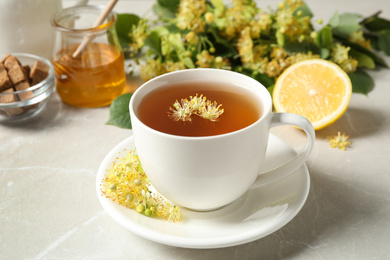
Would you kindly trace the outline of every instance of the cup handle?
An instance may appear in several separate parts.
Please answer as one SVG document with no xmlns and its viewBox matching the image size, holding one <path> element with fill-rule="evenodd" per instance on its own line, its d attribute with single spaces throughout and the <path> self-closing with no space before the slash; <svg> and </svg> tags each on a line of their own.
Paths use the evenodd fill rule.
<svg viewBox="0 0 390 260">
<path fill-rule="evenodd" d="M 313 148 L 315 140 L 315 131 L 311 123 L 304 117 L 296 114 L 284 113 L 274 113 L 271 120 L 270 128 L 281 125 L 291 125 L 296 126 L 300 128 L 306 133 L 307 137 L 307 142 L 305 147 L 303 151 L 297 155 L 292 159 L 284 164 L 273 169 L 265 172 L 261 172 L 255 181 L 251 188 L 255 188 L 280 180 L 288 175 L 293 172 L 303 164 L 310 154 Z"/>
</svg>

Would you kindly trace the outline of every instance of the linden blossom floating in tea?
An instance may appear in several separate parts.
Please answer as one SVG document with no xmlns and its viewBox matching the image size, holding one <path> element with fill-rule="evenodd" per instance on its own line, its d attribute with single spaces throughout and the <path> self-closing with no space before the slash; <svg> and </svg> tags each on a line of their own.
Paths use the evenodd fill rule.
<svg viewBox="0 0 390 260">
<path fill-rule="evenodd" d="M 169 106 L 168 116 L 175 121 L 192 121 L 191 116 L 193 114 L 209 120 L 215 122 L 219 116 L 224 113 L 224 109 L 221 108 L 222 104 L 218 105 L 216 101 L 212 102 L 205 97 L 201 94 L 198 98 L 198 94 L 195 96 L 189 96 L 190 101 L 187 99 L 181 99 L 181 103 L 177 101 L 173 104 L 173 108 Z"/>
</svg>

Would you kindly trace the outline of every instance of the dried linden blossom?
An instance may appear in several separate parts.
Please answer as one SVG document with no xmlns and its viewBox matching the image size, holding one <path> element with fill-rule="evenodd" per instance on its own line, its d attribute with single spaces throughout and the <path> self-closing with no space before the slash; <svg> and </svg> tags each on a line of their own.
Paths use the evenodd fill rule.
<svg viewBox="0 0 390 260">
<path fill-rule="evenodd" d="M 163 197 L 157 193 L 152 193 L 149 188 L 150 184 L 144 172 L 138 157 L 135 153 L 135 151 L 129 151 L 125 157 L 117 157 L 108 170 L 107 168 L 107 173 L 101 184 L 101 191 L 103 195 L 112 200 L 125 207 L 136 210 L 139 213 L 149 216 L 163 217 L 168 221 L 176 222 L 176 221 L 180 222 L 183 215 L 181 212 L 179 207 L 172 205 L 165 201 Z"/>
<path fill-rule="evenodd" d="M 330 137 L 328 139 L 329 145 L 330 143 L 331 148 L 338 148 L 344 151 L 344 150 L 352 143 L 348 140 L 350 136 L 343 134 L 342 135 L 339 131 L 338 134 Z"/>
<path fill-rule="evenodd" d="M 202 95 L 198 96 L 198 94 L 195 96 L 190 96 L 189 99 L 182 99 L 181 102 L 177 101 L 173 104 L 173 108 L 169 106 L 168 116 L 175 121 L 191 121 L 192 114 L 196 115 L 214 122 L 225 110 L 221 108 L 222 104 L 218 105 L 216 101 L 212 102 Z"/>
</svg>

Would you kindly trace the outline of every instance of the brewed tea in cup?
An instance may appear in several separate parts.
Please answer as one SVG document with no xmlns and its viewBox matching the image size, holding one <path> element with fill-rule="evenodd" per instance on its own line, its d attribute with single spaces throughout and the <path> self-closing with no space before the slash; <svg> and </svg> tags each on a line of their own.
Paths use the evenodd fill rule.
<svg viewBox="0 0 390 260">
<path fill-rule="evenodd" d="M 256 99 L 253 98 L 251 94 L 247 89 L 230 84 L 219 84 L 200 80 L 195 82 L 190 82 L 170 85 L 169 87 L 156 89 L 145 96 L 139 105 L 138 116 L 141 121 L 148 126 L 156 130 L 169 134 L 184 136 L 207 136 L 223 134 L 235 131 L 246 127 L 258 120 L 261 116 L 261 106 Z M 225 110 L 215 121 L 207 120 L 200 116 L 196 116 L 192 115 L 184 120 L 174 120 L 169 114 L 172 110 L 168 109 L 177 101 L 181 102 L 183 98 L 192 99 L 196 98 L 200 99 L 199 103 L 203 101 L 218 100 L 217 105 L 221 105 L 220 110 Z"/>
<path fill-rule="evenodd" d="M 180 206 L 195 210 L 207 211 L 222 207 L 234 201 L 255 185 L 261 185 L 262 181 L 272 182 L 284 177 L 302 165 L 311 152 L 314 142 L 315 134 L 311 123 L 302 116 L 285 113 L 272 113 L 272 101 L 268 90 L 257 81 L 245 75 L 230 71 L 215 69 L 190 69 L 168 73 L 155 78 L 145 83 L 133 94 L 129 106 L 135 145 L 141 163 L 148 178 L 153 185 L 164 197 Z M 308 137 L 305 149 L 293 159 L 268 173 L 261 173 L 268 143 L 270 128 L 278 125 L 292 125 L 302 128 Z"/>
</svg>

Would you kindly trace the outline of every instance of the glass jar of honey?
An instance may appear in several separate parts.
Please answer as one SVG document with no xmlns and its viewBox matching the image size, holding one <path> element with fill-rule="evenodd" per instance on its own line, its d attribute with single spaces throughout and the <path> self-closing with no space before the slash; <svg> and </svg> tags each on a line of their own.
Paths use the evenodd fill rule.
<svg viewBox="0 0 390 260">
<path fill-rule="evenodd" d="M 98 26 L 94 25 L 104 8 L 104 6 L 77 6 L 60 10 L 52 17 L 51 22 L 52 26 L 56 29 L 56 37 L 52 62 L 54 67 L 56 79 L 56 91 L 64 102 L 70 105 L 81 107 L 97 107 L 109 105 L 112 101 L 122 93 L 126 83 L 126 78 L 124 64 L 124 56 L 118 38 L 115 27 L 117 17 L 115 13 L 111 12 L 103 23 Z"/>
</svg>

